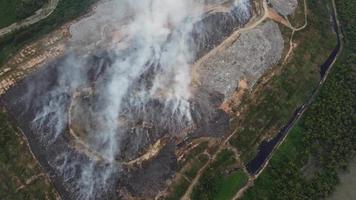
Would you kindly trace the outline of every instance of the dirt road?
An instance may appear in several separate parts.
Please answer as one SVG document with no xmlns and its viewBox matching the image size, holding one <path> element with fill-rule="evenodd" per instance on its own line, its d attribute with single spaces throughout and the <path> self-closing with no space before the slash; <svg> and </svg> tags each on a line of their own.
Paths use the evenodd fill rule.
<svg viewBox="0 0 356 200">
<path fill-rule="evenodd" d="M 266 168 L 268 166 L 269 162 L 278 148 L 282 145 L 287 137 L 289 132 L 301 118 L 310 105 L 312 104 L 319 93 L 328 76 L 336 61 L 340 55 L 343 49 L 343 39 L 342 41 L 343 36 L 341 30 L 341 26 L 338 19 L 336 6 L 335 4 L 335 0 L 331 0 L 332 4 L 332 11 L 334 15 L 335 31 L 337 34 L 338 42 L 338 46 L 336 46 L 337 52 L 324 75 L 321 79 L 318 86 L 314 92 L 310 97 L 303 105 L 298 113 L 294 117 L 293 121 L 288 125 L 286 130 L 287 132 L 283 139 L 279 142 L 271 154 L 266 161 L 261 169 L 258 174 L 254 175 L 250 181 L 235 195 L 234 200 L 240 199 L 243 195 L 246 190 L 253 186 L 253 182 L 259 177 Z M 305 16 L 305 23 L 302 27 L 298 28 L 290 28 L 294 31 L 299 31 L 304 29 L 308 25 L 307 18 L 307 11 L 306 0 L 304 0 Z"/>
<path fill-rule="evenodd" d="M 53 13 L 58 4 L 59 0 L 51 0 L 40 9 L 35 12 L 35 14 L 19 22 L 14 23 L 11 25 L 4 28 L 0 29 L 0 38 L 12 32 L 31 25 L 36 23 L 46 18 Z"/>
</svg>

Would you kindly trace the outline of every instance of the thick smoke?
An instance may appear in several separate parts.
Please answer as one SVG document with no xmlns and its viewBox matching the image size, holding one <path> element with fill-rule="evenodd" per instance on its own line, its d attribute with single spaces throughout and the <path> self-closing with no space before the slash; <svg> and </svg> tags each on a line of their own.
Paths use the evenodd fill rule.
<svg viewBox="0 0 356 200">
<path fill-rule="evenodd" d="M 53 142 L 69 127 L 72 133 L 82 141 L 96 155 L 105 158 L 105 167 L 99 166 L 93 162 L 79 163 L 83 166 L 73 188 L 78 194 L 79 199 L 94 199 L 97 186 L 105 191 L 106 186 L 111 183 L 111 175 L 120 171 L 120 159 L 125 152 L 121 152 L 124 139 L 130 131 L 131 127 L 142 121 L 149 122 L 166 131 L 166 134 L 178 134 L 183 129 L 193 125 L 193 110 L 191 103 L 192 94 L 191 87 L 190 66 L 196 57 L 196 53 L 191 46 L 193 25 L 202 18 L 205 3 L 191 0 L 117 0 L 116 4 L 124 7 L 119 10 L 127 12 L 120 16 L 120 20 L 127 20 L 118 28 L 114 29 L 113 35 L 120 34 L 120 41 L 103 39 L 107 49 L 83 53 L 69 52 L 58 68 L 59 77 L 55 87 L 48 92 L 38 104 L 42 105 L 42 109 L 37 115 L 32 124 L 38 129 L 46 129 L 47 135 L 42 135 L 43 139 Z M 64 180 L 70 180 L 77 176 L 70 172 L 76 167 L 71 164 L 63 163 L 57 170 L 64 176 Z M 245 1 L 240 5 L 236 0 L 236 6 L 241 6 L 241 10 L 247 10 Z M 61 155 L 63 160 L 67 161 L 68 155 Z M 111 34 L 96 33 L 104 37 Z"/>
<path fill-rule="evenodd" d="M 190 82 L 189 71 L 189 63 L 192 58 L 192 52 L 189 51 L 188 38 L 191 31 L 194 18 L 187 12 L 196 6 L 192 5 L 192 1 L 164 0 L 157 1 L 147 0 L 139 2 L 131 1 L 126 2 L 127 8 L 133 12 L 133 20 L 126 25 L 120 32 L 127 39 L 121 42 L 131 46 L 127 49 L 114 49 L 114 59 L 111 66 L 104 73 L 105 80 L 97 83 L 100 90 L 99 94 L 100 98 L 96 103 L 102 104 L 99 118 L 102 118 L 101 134 L 94 133 L 93 135 L 101 135 L 93 141 L 96 146 L 106 146 L 100 152 L 112 161 L 118 153 L 121 135 L 126 133 L 125 127 L 118 127 L 118 119 L 122 116 L 126 118 L 130 118 L 138 115 L 145 115 L 148 103 L 153 100 L 157 100 L 165 105 L 163 115 L 178 122 L 184 122 L 187 126 L 191 119 L 190 115 L 189 100 L 190 95 L 189 86 Z M 181 123 L 170 123 L 166 125 L 178 125 Z M 196 14 L 200 12 L 196 9 L 192 13 Z"/>
</svg>

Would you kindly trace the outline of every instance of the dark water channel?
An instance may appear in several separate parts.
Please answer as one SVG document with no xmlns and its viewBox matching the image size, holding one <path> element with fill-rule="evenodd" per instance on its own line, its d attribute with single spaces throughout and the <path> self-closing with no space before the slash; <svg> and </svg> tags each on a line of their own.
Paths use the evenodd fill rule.
<svg viewBox="0 0 356 200">
<path fill-rule="evenodd" d="M 331 66 L 336 59 L 339 52 L 340 52 L 342 43 L 341 42 L 341 38 L 342 34 L 340 32 L 340 28 L 337 22 L 335 10 L 333 9 L 332 15 L 333 29 L 337 36 L 337 42 L 336 46 L 330 54 L 326 60 L 320 67 L 320 72 L 321 78 L 317 88 L 304 104 L 295 111 L 292 117 L 288 122 L 272 140 L 267 141 L 263 141 L 258 148 L 258 154 L 245 166 L 250 174 L 254 175 L 258 174 L 268 160 L 272 155 L 273 151 L 280 142 L 285 138 L 289 131 L 294 125 L 301 115 L 309 106 L 313 101 L 319 90 L 323 84 L 325 80 L 327 74 Z"/>
</svg>

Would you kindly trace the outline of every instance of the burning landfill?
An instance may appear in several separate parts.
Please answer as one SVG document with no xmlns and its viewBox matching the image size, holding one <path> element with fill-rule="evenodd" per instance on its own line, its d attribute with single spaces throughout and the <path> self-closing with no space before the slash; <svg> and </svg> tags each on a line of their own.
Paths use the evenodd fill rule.
<svg viewBox="0 0 356 200">
<path fill-rule="evenodd" d="M 138 1 L 126 0 L 107 0 L 99 3 L 91 15 L 80 20 L 71 26 L 71 38 L 67 45 L 65 54 L 25 78 L 3 96 L 2 100 L 28 139 L 32 150 L 46 171 L 50 174 L 57 189 L 64 199 L 106 199 L 123 198 L 128 195 L 140 197 L 152 197 L 159 192 L 174 174 L 176 167 L 175 147 L 185 139 L 206 136 L 214 137 L 223 135 L 229 126 L 229 115 L 219 108 L 227 95 L 200 84 L 202 77 L 194 77 L 194 63 L 220 43 L 235 30 L 245 24 L 252 15 L 252 6 L 250 0 L 142 0 Z"/>
</svg>

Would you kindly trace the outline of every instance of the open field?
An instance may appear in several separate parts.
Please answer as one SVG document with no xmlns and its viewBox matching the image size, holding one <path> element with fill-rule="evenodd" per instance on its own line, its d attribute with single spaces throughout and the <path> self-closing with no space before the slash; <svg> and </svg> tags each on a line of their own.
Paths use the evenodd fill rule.
<svg viewBox="0 0 356 200">
<path fill-rule="evenodd" d="M 207 199 L 226 200 L 230 199 L 247 183 L 248 177 L 236 164 L 236 160 L 233 152 L 228 150 L 222 150 L 218 155 L 215 161 L 212 162 L 207 169 L 202 175 L 197 184 L 193 189 L 191 196 L 191 200 Z"/>
</svg>

